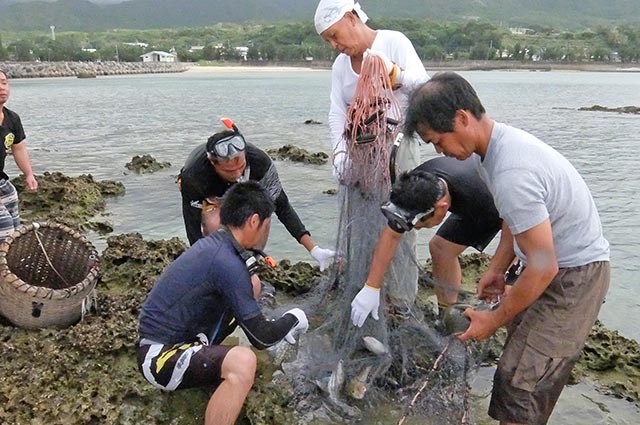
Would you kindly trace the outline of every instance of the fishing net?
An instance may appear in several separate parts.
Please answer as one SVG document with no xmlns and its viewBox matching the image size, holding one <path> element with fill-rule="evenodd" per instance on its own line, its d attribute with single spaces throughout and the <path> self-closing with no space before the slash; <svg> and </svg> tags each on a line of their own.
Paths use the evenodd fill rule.
<svg viewBox="0 0 640 425">
<path fill-rule="evenodd" d="M 381 59 L 369 56 L 364 62 L 354 101 L 349 109 L 344 137 L 347 142 L 350 167 L 344 172 L 339 191 L 340 214 L 336 250 L 341 258 L 306 300 L 305 311 L 309 312 L 313 330 L 300 338 L 297 354 L 293 360 L 282 364 L 284 375 L 294 389 L 296 410 L 300 415 L 300 423 L 352 423 L 409 424 L 413 423 L 444 424 L 471 423 L 468 379 L 480 357 L 477 347 L 464 345 L 453 336 L 445 337 L 434 325 L 436 317 L 433 305 L 426 303 L 416 304 L 418 265 L 415 254 L 416 238 L 415 231 L 408 232 L 403 236 L 393 261 L 386 274 L 382 290 L 379 321 L 369 317 L 361 329 L 353 325 L 350 318 L 351 302 L 362 287 L 368 275 L 377 241 L 386 221 L 379 207 L 388 200 L 390 189 L 389 161 L 391 149 L 399 130 L 399 109 Z"/>
</svg>

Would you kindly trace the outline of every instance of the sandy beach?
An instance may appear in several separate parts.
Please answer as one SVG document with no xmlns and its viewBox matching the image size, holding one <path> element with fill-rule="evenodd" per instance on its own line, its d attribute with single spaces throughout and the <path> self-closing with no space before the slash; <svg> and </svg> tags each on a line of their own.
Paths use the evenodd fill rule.
<svg viewBox="0 0 640 425">
<path fill-rule="evenodd" d="M 556 71 L 579 72 L 640 72 L 640 68 L 634 64 L 610 63 L 557 63 L 535 62 L 493 61 L 423 61 L 425 68 L 431 73 L 442 71 L 490 71 L 495 70 L 506 71 L 539 72 Z M 319 62 L 282 65 L 269 65 L 262 62 L 244 62 L 246 63 L 211 65 L 187 64 L 189 73 L 224 73 L 235 72 L 241 69 L 244 72 L 270 72 L 331 70 L 331 62 Z"/>
<path fill-rule="evenodd" d="M 228 73 L 237 72 L 238 70 L 242 70 L 242 72 L 274 72 L 297 71 L 295 72 L 307 71 L 312 72 L 322 70 L 327 70 L 324 68 L 297 66 L 278 66 L 246 65 L 219 65 L 221 66 L 213 65 L 203 66 L 194 64 L 185 72 L 190 73 Z"/>
</svg>

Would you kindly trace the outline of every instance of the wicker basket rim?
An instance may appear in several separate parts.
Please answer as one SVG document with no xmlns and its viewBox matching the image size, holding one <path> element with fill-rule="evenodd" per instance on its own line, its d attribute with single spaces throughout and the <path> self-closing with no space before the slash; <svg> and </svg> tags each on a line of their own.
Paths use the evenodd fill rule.
<svg viewBox="0 0 640 425">
<path fill-rule="evenodd" d="M 85 244 L 90 249 L 91 255 L 95 256 L 96 262 L 89 270 L 83 280 L 67 288 L 55 289 L 30 284 L 25 282 L 13 273 L 9 267 L 6 260 L 6 256 L 12 243 L 27 232 L 34 230 L 34 223 L 25 224 L 20 226 L 9 236 L 5 240 L 0 246 L 0 284 L 4 285 L 11 284 L 15 290 L 25 293 L 32 292 L 39 295 L 41 289 L 45 289 L 46 296 L 34 296 L 34 298 L 59 299 L 69 298 L 73 294 L 85 290 L 88 286 L 95 285 L 100 267 L 100 263 L 98 253 L 94 246 L 86 237 L 70 227 L 60 223 L 47 222 L 36 223 L 41 228 L 57 229 L 73 235 L 77 239 L 82 238 L 81 242 Z M 16 278 L 9 283 L 6 282 L 6 277 L 12 275 Z"/>
<path fill-rule="evenodd" d="M 16 290 L 25 294 L 31 291 L 38 294 L 40 289 L 44 290 L 48 294 L 45 296 L 34 296 L 34 298 L 59 299 L 63 299 L 67 298 L 74 293 L 80 292 L 84 290 L 89 286 L 96 284 L 99 267 L 97 263 L 96 266 L 92 267 L 83 280 L 72 286 L 60 289 L 54 289 L 30 284 L 23 281 L 23 280 L 16 276 L 16 279 L 9 283 L 5 282 L 5 277 L 12 273 L 11 272 L 7 273 L 6 271 L 7 267 L 4 265 L 0 265 L 0 276 L 3 276 L 0 280 L 0 285 L 10 285 Z"/>
<path fill-rule="evenodd" d="M 92 243 L 82 234 L 78 231 L 68 226 L 61 223 L 45 221 L 46 222 L 35 222 L 20 225 L 16 230 L 6 237 L 4 241 L 0 246 L 0 256 L 6 256 L 10 246 L 17 239 L 29 232 L 34 230 L 36 224 L 40 229 L 45 228 L 61 230 L 65 233 L 71 234 L 74 238 L 78 239 L 82 238 L 82 242 L 90 248 L 92 252 L 98 253 Z"/>
</svg>

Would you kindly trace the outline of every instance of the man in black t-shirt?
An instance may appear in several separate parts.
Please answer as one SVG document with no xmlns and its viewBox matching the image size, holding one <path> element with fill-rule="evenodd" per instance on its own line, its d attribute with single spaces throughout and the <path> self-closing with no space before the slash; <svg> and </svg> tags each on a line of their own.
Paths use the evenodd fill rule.
<svg viewBox="0 0 640 425">
<path fill-rule="evenodd" d="M 20 223 L 17 192 L 4 170 L 7 149 L 11 149 L 15 161 L 20 170 L 24 173 L 26 186 L 29 191 L 37 191 L 38 183 L 33 173 L 26 146 L 24 130 L 19 115 L 4 106 L 10 95 L 10 91 L 7 74 L 0 69 L 0 141 L 3 145 L 0 149 L 0 242 L 15 230 Z"/>
<path fill-rule="evenodd" d="M 468 246 L 482 251 L 500 230 L 502 221 L 496 209 L 491 195 L 471 160 L 459 161 L 454 158 L 437 157 L 400 176 L 393 186 L 390 201 L 381 208 L 388 220 L 388 226 L 382 232 L 376 247 L 370 272 L 362 290 L 357 294 L 352 303 L 352 320 L 354 325 L 362 326 L 369 314 L 378 319 L 379 293 L 385 272 L 395 252 L 402 233 L 413 229 L 430 228 L 444 222 L 428 245 L 432 261 L 432 274 L 437 286 L 435 290 L 440 306 L 456 303 L 462 276 L 458 257 Z M 447 290 L 446 286 L 451 286 L 453 290 Z"/>
<path fill-rule="evenodd" d="M 258 183 L 251 181 L 237 184 L 227 192 L 220 213 L 221 229 L 195 243 L 163 271 L 142 306 L 139 321 L 139 345 L 137 355 L 139 369 L 148 382 L 157 388 L 169 391 L 205 386 L 214 386 L 215 390 L 206 408 L 205 425 L 233 425 L 253 384 L 257 362 L 255 353 L 247 347 L 222 345 L 223 340 L 239 325 L 253 346 L 261 350 L 272 346 L 284 339 L 294 345 L 297 334 L 307 331 L 308 323 L 305 313 L 299 307 L 289 310 L 276 320 L 266 320 L 256 300 L 260 288 L 252 282 L 248 266 L 252 249 L 261 249 L 267 242 L 274 205 L 269 196 Z"/>
<path fill-rule="evenodd" d="M 188 241 L 193 245 L 198 239 L 211 233 L 219 227 L 219 210 L 223 196 L 228 189 L 239 181 L 257 180 L 268 192 L 275 204 L 275 213 L 288 231 L 310 254 L 319 264 L 321 272 L 329 265 L 335 254 L 332 250 L 320 248 L 313 240 L 292 206 L 282 186 L 276 169 L 271 159 L 265 152 L 246 142 L 243 136 L 232 122 L 226 118 L 222 120 L 231 129 L 213 134 L 207 142 L 195 148 L 188 157 L 180 173 L 179 181 L 182 200 L 182 209 Z"/>
</svg>

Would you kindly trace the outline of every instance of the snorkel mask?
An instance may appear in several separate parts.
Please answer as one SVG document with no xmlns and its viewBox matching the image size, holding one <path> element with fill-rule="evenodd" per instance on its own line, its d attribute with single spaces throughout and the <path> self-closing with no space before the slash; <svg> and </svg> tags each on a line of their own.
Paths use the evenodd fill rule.
<svg viewBox="0 0 640 425">
<path fill-rule="evenodd" d="M 417 223 L 434 212 L 434 208 L 433 207 L 424 212 L 411 212 L 400 207 L 390 201 L 381 206 L 381 210 L 388 222 L 388 224 L 395 232 L 402 233 L 412 230 Z"/>
<path fill-rule="evenodd" d="M 438 190 L 436 199 L 431 207 L 425 211 L 418 211 L 405 209 L 397 205 L 390 201 L 381 206 L 381 210 L 388 222 L 390 228 L 399 233 L 403 233 L 412 230 L 418 222 L 433 215 L 435 211 L 435 205 L 446 193 L 445 187 L 442 179 L 439 179 L 438 184 Z"/>
<path fill-rule="evenodd" d="M 246 141 L 232 120 L 228 118 L 222 118 L 221 120 L 227 129 L 234 132 L 216 141 L 210 140 L 207 144 L 206 148 L 208 156 L 220 160 L 228 160 L 237 156 L 246 149 Z"/>
</svg>

